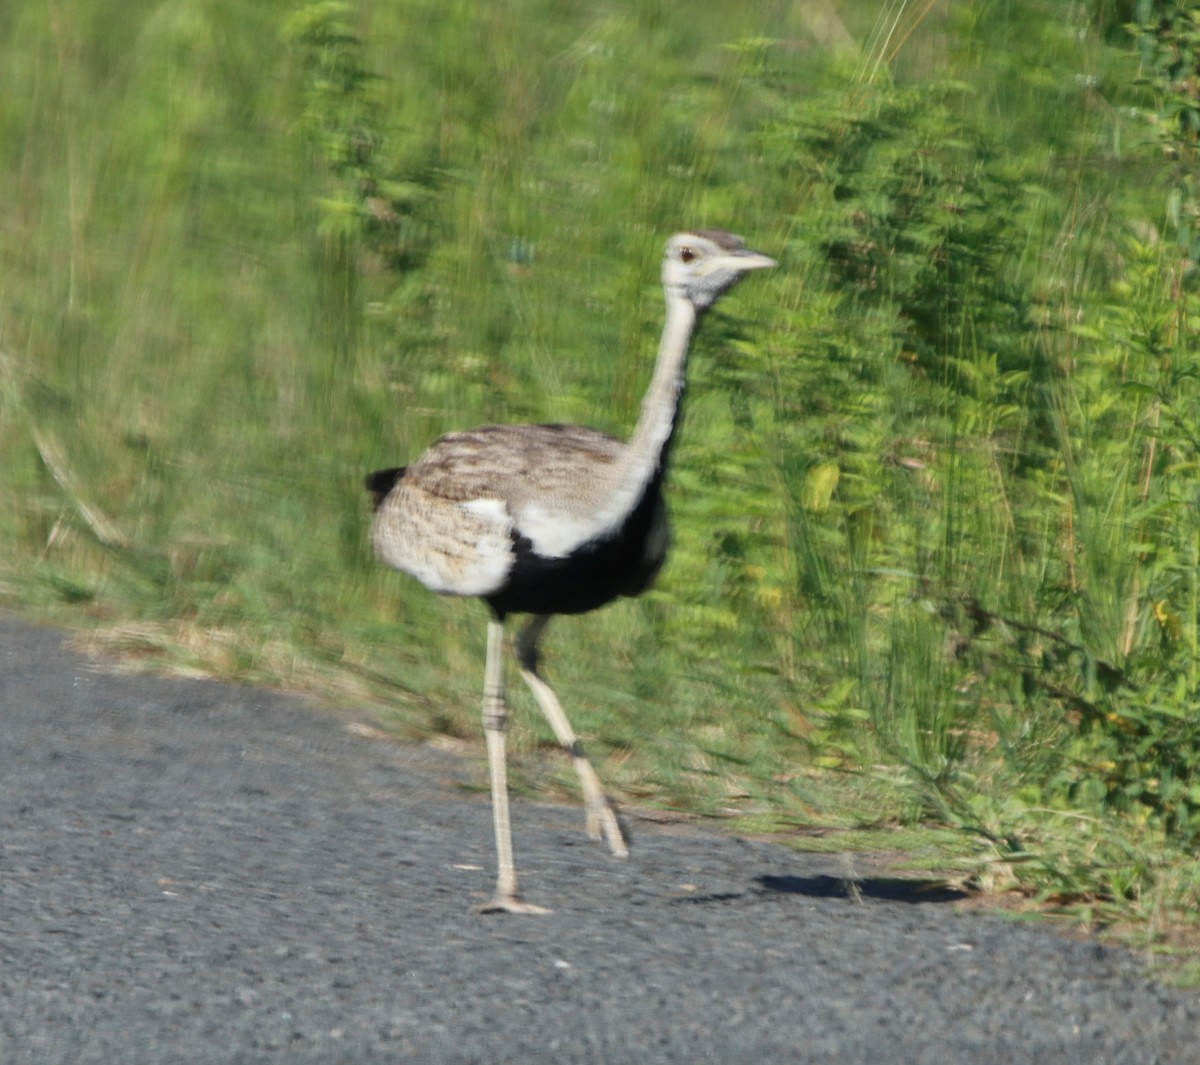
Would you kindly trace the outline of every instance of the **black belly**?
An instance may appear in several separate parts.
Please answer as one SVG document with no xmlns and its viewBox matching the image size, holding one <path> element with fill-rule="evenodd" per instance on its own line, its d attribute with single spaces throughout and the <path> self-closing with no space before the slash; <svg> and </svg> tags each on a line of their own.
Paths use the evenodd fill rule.
<svg viewBox="0 0 1200 1065">
<path fill-rule="evenodd" d="M 546 558 L 535 553 L 528 539 L 518 534 L 514 535 L 514 564 L 504 588 L 485 598 L 499 619 L 510 613 L 575 614 L 593 610 L 620 596 L 637 596 L 651 586 L 666 557 L 667 517 L 662 495 L 655 484 L 619 531 L 610 536 L 584 545 L 572 555 L 562 558 Z"/>
</svg>

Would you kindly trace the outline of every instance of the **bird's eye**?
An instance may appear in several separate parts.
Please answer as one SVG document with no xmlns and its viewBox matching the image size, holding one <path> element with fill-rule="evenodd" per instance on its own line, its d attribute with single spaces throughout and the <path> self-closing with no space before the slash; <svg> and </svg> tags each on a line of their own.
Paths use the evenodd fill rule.
<svg viewBox="0 0 1200 1065">
<path fill-rule="evenodd" d="M 679 249 L 679 257 L 682 262 L 689 263 L 696 258 L 696 254 L 692 248 L 686 246 Z"/>
</svg>

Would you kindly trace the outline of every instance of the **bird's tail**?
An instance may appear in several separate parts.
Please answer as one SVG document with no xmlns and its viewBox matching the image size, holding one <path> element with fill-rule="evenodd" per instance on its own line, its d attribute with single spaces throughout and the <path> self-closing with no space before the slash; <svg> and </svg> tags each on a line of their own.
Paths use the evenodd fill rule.
<svg viewBox="0 0 1200 1065">
<path fill-rule="evenodd" d="M 378 509 L 394 487 L 404 475 L 407 467 L 397 467 L 369 473 L 364 481 L 365 487 L 371 493 L 374 508 Z"/>
</svg>

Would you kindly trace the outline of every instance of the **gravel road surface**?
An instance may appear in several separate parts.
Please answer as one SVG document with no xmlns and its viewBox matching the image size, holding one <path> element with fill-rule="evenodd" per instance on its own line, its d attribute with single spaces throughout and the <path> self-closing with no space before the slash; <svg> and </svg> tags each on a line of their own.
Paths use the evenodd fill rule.
<svg viewBox="0 0 1200 1065">
<path fill-rule="evenodd" d="M 622 864 L 584 837 L 582 809 L 521 801 L 514 806 L 517 855 L 528 898 L 556 910 L 550 917 L 472 916 L 468 907 L 490 895 L 493 855 L 487 798 L 461 787 L 477 769 L 436 750 L 398 745 L 354 730 L 350 716 L 319 713 L 300 699 L 211 683 L 117 676 L 66 650 L 55 633 L 0 619 L 0 1062 L 5 1064 L 276 1063 L 743 1063 L 1200 1063 L 1200 993 L 1155 987 L 1133 955 L 1038 928 L 956 911 L 942 895 L 910 892 L 883 877 L 864 877 L 857 900 L 845 892 L 843 861 L 631 818 L 635 856 Z"/>
</svg>

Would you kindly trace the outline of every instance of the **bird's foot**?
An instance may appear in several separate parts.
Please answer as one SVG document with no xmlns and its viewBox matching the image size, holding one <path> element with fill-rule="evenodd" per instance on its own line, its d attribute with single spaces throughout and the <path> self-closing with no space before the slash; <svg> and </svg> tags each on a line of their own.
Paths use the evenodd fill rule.
<svg viewBox="0 0 1200 1065">
<path fill-rule="evenodd" d="M 474 907 L 472 913 L 480 914 L 505 913 L 527 915 L 544 915 L 553 913 L 550 909 L 525 902 L 515 895 L 497 895 L 487 903 Z"/>
<path fill-rule="evenodd" d="M 629 854 L 628 844 L 623 830 L 614 812 L 602 793 L 587 803 L 587 830 L 590 837 L 597 842 L 606 841 L 612 854 L 619 858 L 627 858 Z"/>
<path fill-rule="evenodd" d="M 618 858 L 628 858 L 629 852 L 627 840 L 596 772 L 576 744 L 574 763 L 584 800 L 587 832 L 594 841 L 607 841 L 611 853 Z"/>
</svg>

